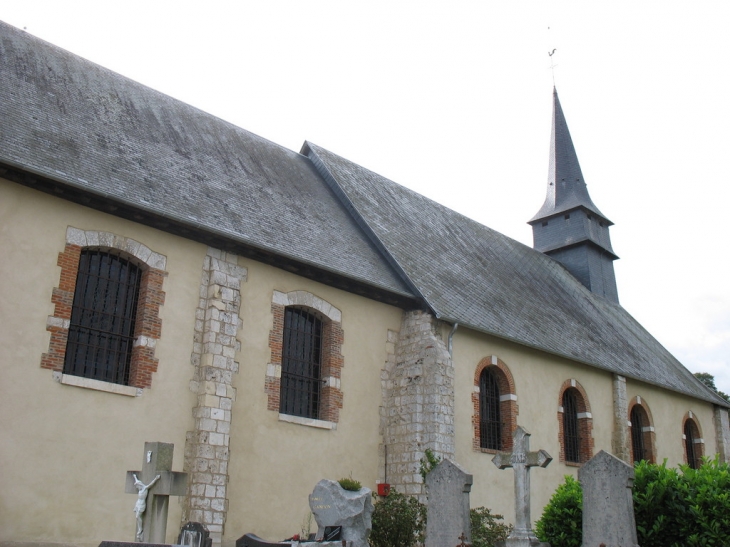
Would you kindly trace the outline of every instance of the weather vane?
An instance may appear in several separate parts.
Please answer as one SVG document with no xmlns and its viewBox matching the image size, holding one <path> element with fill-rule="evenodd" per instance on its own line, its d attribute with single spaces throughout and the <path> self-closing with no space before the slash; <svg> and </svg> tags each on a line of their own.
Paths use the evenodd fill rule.
<svg viewBox="0 0 730 547">
<path fill-rule="evenodd" d="M 555 85 L 555 74 L 554 70 L 557 65 L 554 64 L 553 60 L 553 56 L 556 52 L 556 48 L 555 48 L 551 51 L 553 52 L 548 52 L 548 54 L 550 58 L 550 67 L 552 75 L 553 83 L 554 87 Z"/>
</svg>

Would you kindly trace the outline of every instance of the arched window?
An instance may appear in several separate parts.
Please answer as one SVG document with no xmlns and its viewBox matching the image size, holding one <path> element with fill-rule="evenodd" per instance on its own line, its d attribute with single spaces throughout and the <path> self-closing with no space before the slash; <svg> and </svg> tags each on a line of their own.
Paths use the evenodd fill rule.
<svg viewBox="0 0 730 547">
<path fill-rule="evenodd" d="M 563 395 L 563 432 L 565 459 L 567 462 L 580 463 L 580 438 L 578 424 L 578 406 L 576 394 L 574 389 L 567 389 Z"/>
<path fill-rule="evenodd" d="M 500 392 L 498 379 L 491 367 L 483 370 L 480 376 L 479 406 L 480 410 L 480 444 L 481 448 L 496 450 L 502 450 L 502 425 L 500 409 Z"/>
<path fill-rule="evenodd" d="M 592 416 L 585 391 L 576 380 L 572 379 L 564 383 L 560 392 L 558 416 L 559 422 L 560 461 L 571 464 L 580 464 L 589 460 L 592 456 L 593 449 L 592 426 Z"/>
<path fill-rule="evenodd" d="M 633 460 L 636 462 L 649 459 L 646 456 L 646 451 L 643 436 L 643 429 L 645 426 L 645 420 L 640 405 L 635 405 L 632 409 L 630 414 L 631 428 L 631 433 Z"/>
<path fill-rule="evenodd" d="M 684 428 L 684 438 L 686 462 L 689 467 L 696 469 L 700 467 L 703 454 L 703 441 L 698 424 L 694 419 L 691 411 L 685 419 Z"/>
<path fill-rule="evenodd" d="M 481 359 L 475 370 L 472 400 L 474 411 L 472 422 L 474 432 L 473 443 L 474 450 L 490 452 L 511 450 L 513 441 L 512 435 L 517 425 L 517 418 L 518 408 L 514 382 L 512 374 L 506 364 L 496 356 L 492 355 Z"/>
<path fill-rule="evenodd" d="M 271 307 L 273 322 L 269 337 L 269 346 L 271 350 L 271 362 L 267 368 L 265 386 L 268 402 L 266 409 L 279 412 L 279 420 L 328 429 L 333 429 L 339 420 L 339 412 L 343 405 L 343 393 L 341 389 L 341 371 L 345 361 L 341 349 L 344 339 L 341 311 L 330 303 L 307 291 L 299 290 L 286 293 L 274 290 Z"/>
<path fill-rule="evenodd" d="M 322 360 L 322 339 L 323 323 L 316 315 L 304 309 L 288 306 L 285 310 L 282 356 L 280 407 L 279 411 L 285 414 L 307 418 L 318 419 L 320 414 L 320 403 Z"/>
<path fill-rule="evenodd" d="M 133 396 L 141 394 L 141 388 L 149 388 L 158 363 L 155 357 L 155 348 L 161 335 L 162 320 L 159 311 L 164 302 L 163 282 L 166 276 L 166 258 L 138 241 L 108 232 L 88 231 L 67 227 L 65 248 L 57 257 L 61 269 L 58 287 L 53 288 L 54 315 L 48 318 L 46 329 L 51 333 L 48 353 L 42 355 L 41 367 L 52 370 L 62 384 L 70 385 Z"/>
<path fill-rule="evenodd" d="M 130 364 L 134 339 L 134 330 L 141 275 L 141 269 L 113 252 L 87 249 L 81 251 L 73 301 L 63 373 L 125 385 L 129 383 Z"/>
<path fill-rule="evenodd" d="M 629 417 L 632 457 L 632 461 L 637 462 L 643 460 L 654 464 L 656 460 L 655 441 L 655 434 L 650 411 L 648 407 L 641 397 L 636 396 L 631 403 Z"/>
</svg>

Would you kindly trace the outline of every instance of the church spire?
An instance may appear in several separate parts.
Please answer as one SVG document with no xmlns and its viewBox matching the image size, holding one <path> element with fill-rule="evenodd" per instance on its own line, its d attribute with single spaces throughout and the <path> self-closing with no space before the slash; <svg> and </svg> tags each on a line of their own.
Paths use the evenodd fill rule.
<svg viewBox="0 0 730 547">
<path fill-rule="evenodd" d="M 596 207 L 589 195 L 556 89 L 553 88 L 553 113 L 547 193 L 543 206 L 529 222 L 533 227 L 534 248 L 552 257 L 563 264 L 573 275 L 591 291 L 618 302 L 613 260 L 618 258 L 611 247 L 609 228 L 613 223 Z"/>
</svg>

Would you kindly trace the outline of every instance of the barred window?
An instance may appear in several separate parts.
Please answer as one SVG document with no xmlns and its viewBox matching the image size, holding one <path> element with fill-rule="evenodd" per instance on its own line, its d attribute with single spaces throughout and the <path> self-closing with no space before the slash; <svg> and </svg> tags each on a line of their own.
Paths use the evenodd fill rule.
<svg viewBox="0 0 730 547">
<path fill-rule="evenodd" d="M 316 316 L 303 308 L 287 307 L 285 311 L 283 336 L 280 399 L 280 413 L 319 420 L 322 377 L 322 344 L 323 322 Z"/>
<path fill-rule="evenodd" d="M 565 461 L 575 463 L 580 463 L 580 440 L 578 424 L 578 404 L 576 395 L 573 389 L 567 389 L 563 395 L 563 429 L 565 457 Z"/>
<path fill-rule="evenodd" d="M 634 405 L 630 414 L 632 447 L 634 463 L 644 460 L 650 461 L 647 455 L 645 446 L 643 429 L 647 424 L 644 418 L 642 410 L 639 405 Z"/>
<path fill-rule="evenodd" d="M 490 368 L 485 368 L 480 375 L 479 407 L 480 411 L 480 438 L 481 448 L 496 450 L 502 450 L 502 440 L 501 436 L 502 426 L 500 408 L 500 393 L 498 380 L 494 371 Z"/>
<path fill-rule="evenodd" d="M 108 251 L 82 250 L 80 257 L 70 321 L 63 373 L 113 383 L 128 385 L 134 336 L 135 318 L 142 270 L 127 260 Z"/>
</svg>

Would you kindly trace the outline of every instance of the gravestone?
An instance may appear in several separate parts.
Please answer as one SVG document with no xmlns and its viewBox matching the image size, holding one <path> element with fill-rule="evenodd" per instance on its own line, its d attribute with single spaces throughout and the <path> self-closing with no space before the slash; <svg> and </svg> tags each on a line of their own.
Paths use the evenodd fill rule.
<svg viewBox="0 0 730 547">
<path fill-rule="evenodd" d="M 212 538 L 209 537 L 209 531 L 202 523 L 196 522 L 188 522 L 182 526 L 178 537 L 177 544 L 186 547 L 212 547 Z"/>
<path fill-rule="evenodd" d="M 538 540 L 531 528 L 530 507 L 530 467 L 546 467 L 552 461 L 552 457 L 544 450 L 529 452 L 529 441 L 530 433 L 519 425 L 513 435 L 513 449 L 512 453 L 500 452 L 491 460 L 499 469 L 514 468 L 515 522 L 513 531 L 504 542 L 497 543 L 497 545 L 509 547 L 549 547 L 549 543 L 543 543 Z"/>
<path fill-rule="evenodd" d="M 342 526 L 341 540 L 351 542 L 354 547 L 368 547 L 368 539 L 372 526 L 371 518 L 373 510 L 371 490 L 367 488 L 362 488 L 356 492 L 344 490 L 337 482 L 329 480 L 322 480 L 315 487 L 309 498 L 310 509 L 318 525 L 318 530 L 316 536 L 318 540 L 323 539 L 326 527 Z"/>
<path fill-rule="evenodd" d="M 137 494 L 138 498 L 134 510 L 136 517 L 136 531 L 135 538 L 137 542 L 164 544 L 165 540 L 169 499 L 169 495 L 182 496 L 186 494 L 187 484 L 187 474 L 171 471 L 173 456 L 174 445 L 170 443 L 152 442 L 145 442 L 142 471 L 127 471 L 125 492 Z"/>
<path fill-rule="evenodd" d="M 444 459 L 426 475 L 426 482 L 428 496 L 427 521 L 425 547 L 448 547 L 456 545 L 460 539 L 467 543 L 471 543 L 471 534 L 469 513 L 470 509 L 469 495 L 473 481 L 472 475 L 465 472 L 460 466 L 448 459 Z"/>
<path fill-rule="evenodd" d="M 583 547 L 598 546 L 602 544 L 606 547 L 638 547 L 632 492 L 634 469 L 618 458 L 602 450 L 579 470 L 578 475 L 583 491 Z"/>
</svg>

